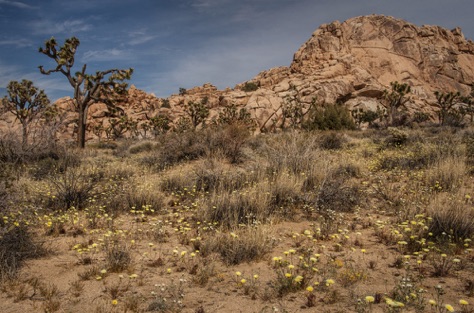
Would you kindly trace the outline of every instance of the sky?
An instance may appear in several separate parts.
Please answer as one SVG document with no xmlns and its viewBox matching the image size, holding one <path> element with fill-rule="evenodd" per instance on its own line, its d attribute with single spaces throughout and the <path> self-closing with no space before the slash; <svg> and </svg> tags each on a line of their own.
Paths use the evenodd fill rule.
<svg viewBox="0 0 474 313">
<path fill-rule="evenodd" d="M 64 96 L 72 96 L 72 89 L 63 75 L 56 73 L 46 76 L 39 73 L 38 66 L 42 65 L 47 69 L 55 67 L 53 61 L 37 51 L 45 42 L 53 36 L 61 46 L 65 39 L 74 36 L 80 40 L 80 45 L 76 53 L 75 71 L 79 71 L 87 63 L 87 72 L 91 74 L 98 70 L 134 68 L 134 73 L 129 83 L 159 97 L 166 97 L 178 93 L 179 87 L 188 89 L 209 82 L 222 90 L 251 79 L 260 72 L 278 66 L 289 66 L 296 51 L 321 24 L 337 20 L 341 21 L 361 15 L 382 14 L 404 19 L 416 25 L 438 25 L 450 29 L 460 25 L 466 38 L 474 39 L 474 1 L 470 0 L 80 0 L 0 0 L 0 97 L 6 95 L 6 87 L 10 81 L 26 79 L 33 81 L 36 86 L 44 90 L 52 101 Z"/>
</svg>

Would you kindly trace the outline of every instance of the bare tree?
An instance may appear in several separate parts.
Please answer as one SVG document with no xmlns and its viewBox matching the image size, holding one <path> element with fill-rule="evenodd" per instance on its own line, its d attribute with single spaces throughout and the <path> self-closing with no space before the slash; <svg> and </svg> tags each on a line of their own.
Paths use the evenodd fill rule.
<svg viewBox="0 0 474 313">
<path fill-rule="evenodd" d="M 38 66 L 42 74 L 48 75 L 54 72 L 59 72 L 65 76 L 74 90 L 74 94 L 73 98 L 75 109 L 78 114 L 78 126 L 77 143 L 78 147 L 85 148 L 85 143 L 87 120 L 87 113 L 90 106 L 100 102 L 104 103 L 110 107 L 114 107 L 125 95 L 128 85 L 124 80 L 130 79 L 133 72 L 132 67 L 126 70 L 122 69 L 112 69 L 104 71 L 98 71 L 93 75 L 86 74 L 86 64 L 82 65 L 82 70 L 73 74 L 71 71 L 75 62 L 75 55 L 80 42 L 76 37 L 72 37 L 65 40 L 64 46 L 59 47 L 55 39 L 51 38 L 45 42 L 45 46 L 39 48 L 39 52 L 54 60 L 57 64 L 55 68 L 46 71 L 42 66 Z"/>
</svg>

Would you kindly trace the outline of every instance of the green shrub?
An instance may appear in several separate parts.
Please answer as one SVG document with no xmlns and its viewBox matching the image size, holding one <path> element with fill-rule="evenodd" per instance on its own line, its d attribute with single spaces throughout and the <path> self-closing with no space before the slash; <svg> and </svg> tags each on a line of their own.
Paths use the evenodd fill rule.
<svg viewBox="0 0 474 313">
<path fill-rule="evenodd" d="M 247 82 L 243 85 L 242 90 L 242 91 L 249 92 L 256 91 L 259 87 L 256 83 L 252 82 Z"/>
<path fill-rule="evenodd" d="M 356 129 L 356 125 L 352 117 L 350 112 L 347 107 L 341 104 L 327 104 L 322 107 L 317 106 L 313 106 L 310 110 L 306 119 L 303 123 L 303 128 L 307 130 L 341 130 L 345 129 L 352 130 Z"/>
<path fill-rule="evenodd" d="M 409 137 L 408 133 L 398 128 L 389 127 L 388 130 L 388 136 L 385 140 L 385 144 L 388 146 L 400 146 L 408 142 Z"/>
</svg>

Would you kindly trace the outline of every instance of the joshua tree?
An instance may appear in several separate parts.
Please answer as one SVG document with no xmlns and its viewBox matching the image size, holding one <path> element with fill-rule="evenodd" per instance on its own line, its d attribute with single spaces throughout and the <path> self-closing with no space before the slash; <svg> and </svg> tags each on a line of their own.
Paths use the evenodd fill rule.
<svg viewBox="0 0 474 313">
<path fill-rule="evenodd" d="M 78 114 L 78 124 L 77 145 L 84 149 L 87 121 L 87 112 L 90 106 L 96 103 L 101 102 L 113 107 L 125 94 L 128 85 L 123 81 L 130 79 L 134 69 L 112 69 L 104 71 L 98 71 L 93 75 L 86 74 L 86 64 L 84 64 L 81 71 L 74 74 L 71 71 L 75 61 L 75 55 L 80 42 L 77 38 L 72 37 L 67 39 L 62 47 L 59 47 L 55 39 L 51 38 L 45 42 L 45 47 L 39 48 L 39 52 L 54 60 L 57 64 L 55 68 L 46 71 L 41 65 L 39 68 L 42 74 L 48 75 L 54 72 L 59 72 L 65 76 L 74 90 L 74 96 L 73 98 L 75 109 Z"/>
<path fill-rule="evenodd" d="M 388 125 L 392 125 L 396 123 L 397 117 L 399 118 L 400 110 L 406 109 L 405 105 L 410 99 L 406 95 L 411 92 L 411 87 L 405 83 L 401 84 L 396 81 L 390 83 L 391 87 L 391 91 L 384 91 L 384 97 L 386 101 L 386 108 L 388 112 Z"/>
<path fill-rule="evenodd" d="M 29 126 L 35 117 L 45 109 L 46 109 L 50 102 L 44 91 L 45 90 L 38 90 L 31 81 L 23 79 L 21 82 L 15 81 L 10 82 L 7 87 L 8 97 L 6 96 L 1 100 L 3 110 L 10 112 L 19 120 L 22 126 L 22 144 L 24 148 L 28 142 Z"/>
<path fill-rule="evenodd" d="M 437 91 L 435 91 L 435 95 L 437 99 L 436 105 L 439 109 L 438 113 L 440 125 L 444 125 L 448 122 L 447 119 L 449 117 L 455 117 L 456 113 L 458 113 L 456 110 L 456 105 L 462 100 L 459 92 L 454 93 L 454 92 L 445 93 Z"/>
<path fill-rule="evenodd" d="M 195 129 L 196 129 L 198 125 L 203 124 L 210 113 L 208 106 L 207 108 L 208 99 L 209 98 L 205 97 L 199 102 L 194 102 L 192 101 L 188 103 L 185 107 L 185 112 L 189 117 L 194 128 Z"/>
<path fill-rule="evenodd" d="M 474 118 L 474 83 L 472 83 L 471 86 L 471 90 L 469 95 L 465 97 L 463 97 L 464 106 L 463 110 L 464 109 L 466 115 L 469 115 L 469 120 L 472 125 Z"/>
</svg>

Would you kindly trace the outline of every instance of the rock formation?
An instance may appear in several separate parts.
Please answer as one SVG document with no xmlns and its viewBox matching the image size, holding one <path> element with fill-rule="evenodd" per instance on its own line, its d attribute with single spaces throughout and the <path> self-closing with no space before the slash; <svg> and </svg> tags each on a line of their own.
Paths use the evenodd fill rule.
<svg viewBox="0 0 474 313">
<path fill-rule="evenodd" d="M 159 114 L 166 115 L 173 121 L 177 121 L 184 113 L 184 105 L 191 101 L 197 102 L 206 97 L 213 117 L 223 106 L 234 104 L 247 109 L 258 124 L 258 130 L 278 126 L 282 113 L 282 106 L 288 97 L 296 97 L 306 111 L 315 100 L 316 104 L 342 102 L 352 108 L 362 108 L 375 110 L 381 103 L 384 90 L 389 89 L 390 82 L 395 81 L 410 84 L 412 91 L 412 99 L 409 103 L 409 110 L 422 111 L 434 117 L 434 91 L 457 91 L 467 95 L 474 80 L 474 42 L 465 39 L 460 29 L 447 30 L 438 26 L 416 26 L 403 20 L 381 15 L 372 15 L 352 18 L 342 23 L 336 21 L 329 24 L 321 25 L 294 55 L 293 61 L 289 67 L 278 67 L 262 72 L 247 82 L 236 85 L 233 89 L 219 90 L 209 83 L 190 89 L 179 95 L 173 95 L 166 99 L 159 99 L 134 87 L 130 88 L 127 102 L 121 106 L 127 115 L 141 124 L 149 117 Z M 90 127 L 99 124 L 105 125 L 108 114 L 106 106 L 96 105 L 89 112 Z M 249 92 L 245 87 L 249 83 L 259 87 Z"/>
</svg>

